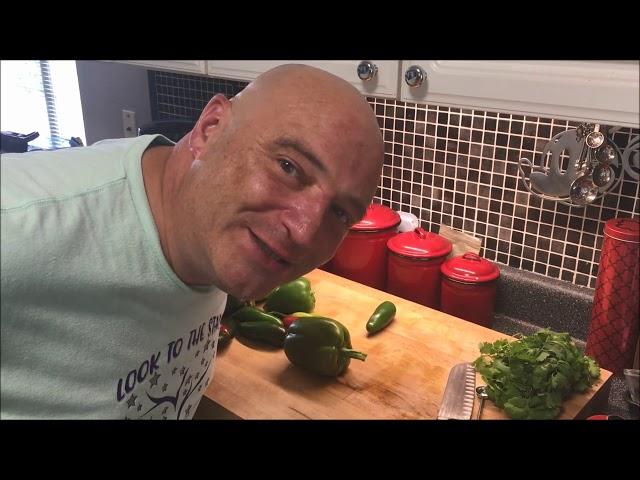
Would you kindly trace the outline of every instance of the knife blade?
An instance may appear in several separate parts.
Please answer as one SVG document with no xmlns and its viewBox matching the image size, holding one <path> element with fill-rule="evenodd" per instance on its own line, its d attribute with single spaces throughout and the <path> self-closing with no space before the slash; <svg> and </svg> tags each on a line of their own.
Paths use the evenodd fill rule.
<svg viewBox="0 0 640 480">
<path fill-rule="evenodd" d="M 467 362 L 455 365 L 450 371 L 443 398 L 438 414 L 437 419 L 449 419 L 468 420 L 471 418 L 475 395 L 475 369 L 471 363 Z"/>
</svg>

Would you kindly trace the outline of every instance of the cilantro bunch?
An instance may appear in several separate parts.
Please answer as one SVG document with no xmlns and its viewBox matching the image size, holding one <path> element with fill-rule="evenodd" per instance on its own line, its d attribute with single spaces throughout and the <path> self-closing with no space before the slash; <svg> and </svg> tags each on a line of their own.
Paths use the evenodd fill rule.
<svg viewBox="0 0 640 480">
<path fill-rule="evenodd" d="M 480 343 L 480 356 L 474 362 L 475 367 L 487 384 L 487 392 L 490 399 L 510 417 L 514 419 L 553 419 L 560 413 L 563 400 L 575 392 L 584 392 L 601 376 L 598 364 L 591 358 L 584 355 L 572 341 L 568 333 L 557 333 L 546 329 L 529 336 L 519 336 L 518 340 L 510 342 L 504 338 L 493 343 L 486 342 Z"/>
</svg>

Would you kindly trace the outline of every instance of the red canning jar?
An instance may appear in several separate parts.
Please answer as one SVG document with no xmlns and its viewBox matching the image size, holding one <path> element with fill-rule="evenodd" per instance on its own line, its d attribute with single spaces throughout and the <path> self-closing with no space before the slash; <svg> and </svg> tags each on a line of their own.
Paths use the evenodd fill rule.
<svg viewBox="0 0 640 480">
<path fill-rule="evenodd" d="M 440 267 L 452 249 L 452 244 L 442 236 L 419 227 L 412 231 L 398 234 L 388 240 L 387 247 L 389 251 L 387 266 L 387 292 L 438 310 L 440 306 Z"/>
<path fill-rule="evenodd" d="M 338 248 L 327 269 L 333 273 L 366 285 L 382 290 L 386 289 L 387 241 L 398 232 L 395 231 L 401 220 L 397 212 L 385 206 L 377 204 L 372 204 L 367 207 L 367 212 L 360 222 L 354 224 Z"/>
<path fill-rule="evenodd" d="M 496 292 L 496 280 L 499 276 L 499 269 L 495 264 L 470 251 L 460 256 L 452 258 L 444 262 L 441 267 L 442 278 L 441 285 L 441 311 L 486 327 L 490 328 L 493 322 L 493 318 Z"/>
</svg>

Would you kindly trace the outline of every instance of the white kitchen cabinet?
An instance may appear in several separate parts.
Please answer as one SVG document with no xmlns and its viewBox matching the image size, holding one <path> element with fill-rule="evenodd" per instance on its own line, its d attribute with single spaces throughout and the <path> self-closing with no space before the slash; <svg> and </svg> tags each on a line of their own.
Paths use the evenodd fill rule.
<svg viewBox="0 0 640 480">
<path fill-rule="evenodd" d="M 508 112 L 536 116 L 541 116 L 633 127 L 639 127 L 640 103 L 640 66 L 638 61 L 558 61 L 539 60 L 510 61 L 402 60 L 400 99 L 404 101 Z M 426 76 L 420 86 L 410 88 L 405 79 L 405 73 L 412 66 L 419 66 Z"/>
<path fill-rule="evenodd" d="M 203 60 L 120 60 L 119 63 L 124 63 L 136 65 L 152 69 L 162 70 L 176 72 L 183 72 L 199 74 L 207 74 L 206 68 L 207 62 Z"/>
<path fill-rule="evenodd" d="M 208 76 L 247 81 L 253 80 L 262 73 L 278 65 L 290 63 L 302 63 L 325 70 L 347 81 L 357 88 L 362 94 L 391 98 L 398 98 L 398 76 L 400 65 L 400 61 L 378 60 L 370 60 L 369 62 L 377 67 L 377 73 L 369 80 L 361 80 L 358 75 L 358 66 L 361 60 L 340 60 L 306 61 L 302 60 L 296 61 L 261 61 L 209 60 L 207 64 Z"/>
<path fill-rule="evenodd" d="M 640 62 L 634 61 L 494 60 L 370 60 L 377 68 L 377 73 L 370 81 L 360 80 L 357 70 L 361 60 L 256 61 L 252 60 L 127 60 L 122 62 L 160 70 L 197 74 L 236 80 L 250 81 L 271 68 L 284 63 L 304 63 L 326 70 L 348 81 L 365 95 L 399 99 L 404 101 L 565 119 L 638 128 L 640 123 Z M 426 76 L 419 87 L 409 87 L 404 75 L 411 66 L 419 66 Z"/>
</svg>

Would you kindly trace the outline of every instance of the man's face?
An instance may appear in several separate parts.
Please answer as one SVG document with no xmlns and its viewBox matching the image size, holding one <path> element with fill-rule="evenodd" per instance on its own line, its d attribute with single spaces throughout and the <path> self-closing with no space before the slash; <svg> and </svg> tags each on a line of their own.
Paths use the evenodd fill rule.
<svg viewBox="0 0 640 480">
<path fill-rule="evenodd" d="M 218 287 L 239 298 L 256 299 L 266 295 L 272 288 L 305 274 L 331 258 L 350 226 L 360 220 L 372 198 L 378 182 L 381 156 L 380 144 L 365 137 L 356 117 L 306 106 L 283 104 L 253 110 L 249 118 L 234 118 L 222 135 L 200 155 L 202 161 L 196 163 L 190 172 L 185 198 L 197 244 L 204 247 Z M 364 130 L 371 135 L 370 128 Z"/>
</svg>

